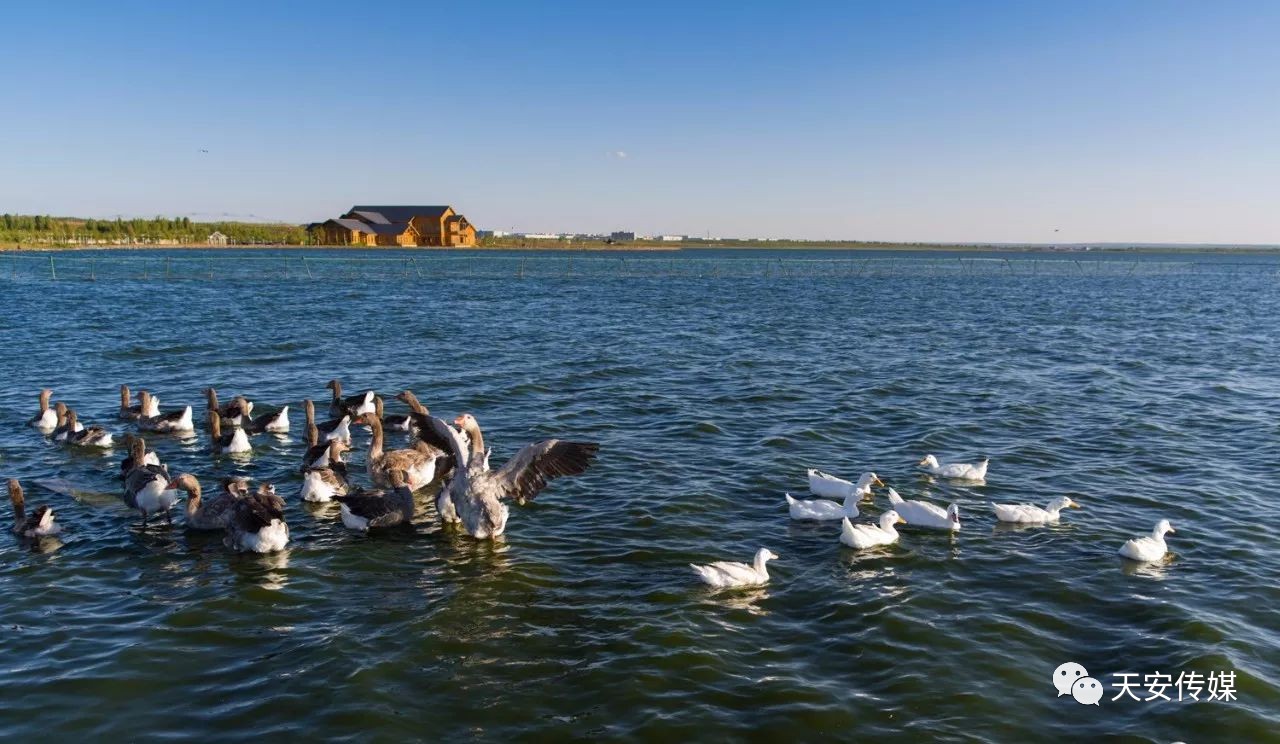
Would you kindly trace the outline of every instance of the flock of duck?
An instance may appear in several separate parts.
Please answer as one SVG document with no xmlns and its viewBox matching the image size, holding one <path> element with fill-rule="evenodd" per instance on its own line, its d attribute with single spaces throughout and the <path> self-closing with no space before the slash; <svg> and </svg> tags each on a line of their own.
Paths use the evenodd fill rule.
<svg viewBox="0 0 1280 744">
<path fill-rule="evenodd" d="M 840 542 L 853 549 L 864 550 L 893 544 L 899 540 L 898 524 L 955 532 L 961 528 L 958 506 L 952 502 L 946 509 L 925 501 L 904 499 L 873 472 L 864 473 L 855 483 L 811 468 L 808 472 L 809 490 L 820 499 L 804 500 L 784 494 L 792 520 L 841 522 Z M 779 556 L 766 548 L 759 548 L 752 563 L 722 561 L 703 565 L 691 564 L 691 568 L 704 583 L 715 588 L 751 587 L 766 584 L 769 580 L 767 562 Z M 991 504 L 998 521 L 1028 525 L 1042 525 L 1058 523 L 1063 509 L 1080 507 L 1071 498 L 1063 496 L 1055 499 L 1042 508 L 1031 504 Z M 1151 535 L 1127 540 L 1118 552 L 1123 557 L 1140 563 L 1163 560 L 1168 550 L 1163 536 L 1174 531 L 1168 520 L 1160 519 Z M 976 485 L 985 484 L 989 459 L 976 463 L 940 463 L 934 455 L 928 455 L 917 465 L 934 477 Z M 885 487 L 890 508 L 882 513 L 874 523 L 853 523 L 860 516 L 859 501 L 873 497 L 873 486 Z"/>
<path fill-rule="evenodd" d="M 491 470 L 482 430 L 474 415 L 465 412 L 450 423 L 431 414 L 409 389 L 395 396 L 409 407 L 407 414 L 386 413 L 383 399 L 372 390 L 345 397 L 339 379 L 326 384 L 331 393 L 328 420 L 317 421 L 313 401 L 304 401 L 308 444 L 302 459 L 300 499 L 311 502 L 338 502 L 343 525 L 364 532 L 410 524 L 417 508 L 415 492 L 434 484 L 439 487 L 432 498 L 438 519 L 480 540 L 503 535 L 509 515 L 508 501 L 523 504 L 537 495 L 553 478 L 584 473 L 597 455 L 599 444 L 552 439 L 527 445 L 499 469 Z M 207 497 L 198 478 L 190 472 L 172 475 L 140 433 L 193 435 L 196 428 L 192 405 L 164 413 L 157 398 L 143 389 L 134 404 L 129 386 L 121 385 L 119 418 L 137 427 L 123 436 L 128 453 L 120 465 L 123 503 L 140 514 L 144 530 L 151 516 L 172 522 L 172 508 L 186 495 L 185 523 L 186 529 L 224 531 L 224 543 L 234 551 L 264 553 L 282 550 L 290 540 L 284 501 L 270 482 L 251 489 L 246 478 L 224 477 L 216 494 Z M 251 435 L 288 432 L 290 425 L 288 405 L 254 417 L 255 404 L 242 395 L 220 405 L 215 389 L 208 388 L 205 415 L 212 454 L 248 456 L 252 452 Z M 52 389 L 40 392 L 38 413 L 27 423 L 54 441 L 70 447 L 107 448 L 115 446 L 114 435 L 102 426 L 86 426 L 63 401 L 50 405 Z M 60 533 L 51 508 L 43 505 L 28 512 L 21 483 L 13 478 L 7 483 L 14 512 L 13 532 L 28 539 Z M 342 456 L 352 448 L 352 427 L 365 426 L 371 433 L 365 465 L 370 487 L 358 485 Z M 385 431 L 407 432 L 410 446 L 389 450 Z"/>
</svg>

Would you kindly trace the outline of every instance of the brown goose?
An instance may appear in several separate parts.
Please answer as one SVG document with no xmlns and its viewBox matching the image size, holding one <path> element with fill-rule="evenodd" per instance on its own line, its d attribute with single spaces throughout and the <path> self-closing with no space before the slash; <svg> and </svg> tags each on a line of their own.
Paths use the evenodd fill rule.
<svg viewBox="0 0 1280 744">
<path fill-rule="evenodd" d="M 342 453 L 348 449 L 347 445 L 339 440 L 333 440 L 328 443 L 328 451 L 323 459 L 325 465 L 315 465 L 303 468 L 303 483 L 301 487 L 300 498 L 305 501 L 314 502 L 327 502 L 338 496 L 351 492 L 346 463 L 341 460 Z"/>
<path fill-rule="evenodd" d="M 120 469 L 120 477 L 124 478 L 135 468 L 135 463 L 133 454 L 135 443 L 140 439 L 131 433 L 126 433 L 122 439 L 129 452 L 121 462 Z M 152 451 L 145 451 L 142 465 L 154 465 L 158 466 L 161 464 L 156 452 Z"/>
<path fill-rule="evenodd" d="M 61 530 L 61 526 L 55 523 L 53 510 L 44 504 L 38 507 L 28 516 L 26 512 L 23 490 L 18 479 L 8 479 L 9 496 L 14 510 L 14 525 L 12 531 L 19 536 L 31 538 L 58 534 Z"/>
<path fill-rule="evenodd" d="M 284 518 L 284 503 L 271 484 L 262 484 L 256 492 L 245 494 L 234 502 L 231 515 L 227 523 L 224 544 L 238 552 L 270 553 L 284 549 L 289 539 L 289 530 Z"/>
<path fill-rule="evenodd" d="M 385 487 L 390 483 L 388 473 L 393 470 L 402 471 L 411 490 L 415 490 L 430 483 L 435 477 L 437 461 L 445 455 L 444 451 L 433 454 L 417 449 L 403 449 L 384 451 L 384 435 L 381 421 L 369 412 L 361 416 L 356 422 L 368 426 L 371 430 L 371 440 L 366 459 L 368 474 L 375 485 Z"/>
<path fill-rule="evenodd" d="M 67 414 L 67 425 L 69 430 L 65 440 L 69 444 L 84 447 L 107 448 L 111 447 L 113 443 L 113 437 L 111 433 L 98 426 L 83 427 L 78 425 L 77 415 L 74 409 L 68 409 Z"/>
<path fill-rule="evenodd" d="M 169 487 L 170 480 L 167 468 L 159 464 L 147 464 L 148 454 L 144 438 L 135 437 L 130 442 L 132 463 L 144 463 L 133 468 L 125 475 L 124 490 L 124 501 L 131 508 L 140 512 L 144 529 L 149 516 L 162 511 L 167 522 L 171 521 L 170 510 L 180 497 L 177 491 Z"/>
<path fill-rule="evenodd" d="M 247 486 L 245 480 L 238 478 L 226 478 L 222 480 L 223 491 L 209 499 L 203 499 L 201 486 L 195 476 L 189 473 L 183 473 L 169 483 L 167 488 L 184 491 L 188 494 L 186 509 L 186 525 L 188 529 L 199 530 L 224 530 L 230 519 L 235 502 L 247 493 Z"/>
<path fill-rule="evenodd" d="M 206 408 L 209 412 L 216 411 L 223 418 L 227 419 L 238 420 L 243 416 L 248 416 L 252 414 L 253 404 L 242 396 L 238 396 L 229 403 L 224 405 L 219 405 L 217 393 L 213 386 L 205 389 L 207 403 Z"/>
<path fill-rule="evenodd" d="M 56 441 L 65 442 L 68 435 L 73 429 L 78 432 L 84 429 L 83 425 L 76 422 L 73 427 L 69 422 L 68 415 L 69 409 L 63 401 L 57 401 L 54 406 L 56 425 L 50 436 Z"/>
<path fill-rule="evenodd" d="M 554 478 L 582 473 L 589 467 L 599 448 L 598 443 L 565 441 L 553 439 L 531 444 L 523 448 L 501 468 L 495 471 L 484 470 L 484 451 L 483 436 L 475 417 L 468 413 L 456 417 L 454 424 L 470 435 L 470 450 L 465 449 L 466 443 L 462 436 L 439 418 L 429 416 L 427 421 L 441 438 L 450 441 L 455 459 L 459 464 L 446 488 L 458 519 L 470 536 L 482 539 L 500 536 L 505 530 L 509 510 L 504 501 L 511 500 L 522 503 L 533 498 Z"/>
<path fill-rule="evenodd" d="M 410 415 L 406 414 L 386 414 L 384 411 L 384 403 L 381 397 L 375 395 L 374 400 L 375 409 L 374 413 L 382 422 L 385 431 L 410 431 L 411 419 Z"/>
<path fill-rule="evenodd" d="M 242 425 L 249 433 L 261 433 L 265 432 L 281 434 L 288 433 L 290 429 L 290 424 L 288 416 L 290 406 L 286 405 L 273 412 L 251 418 L 247 416 L 242 417 Z"/>
<path fill-rule="evenodd" d="M 252 448 L 247 435 L 242 427 L 232 424 L 232 432 L 225 434 L 221 433 L 221 415 L 209 415 L 208 422 L 211 444 L 211 449 L 214 454 L 239 454 L 251 452 Z"/>
<path fill-rule="evenodd" d="M 344 525 L 351 529 L 362 531 L 391 527 L 410 523 L 414 513 L 414 498 L 403 471 L 392 470 L 388 473 L 390 492 L 366 492 L 336 497 L 341 505 L 341 518 Z"/>
<path fill-rule="evenodd" d="M 194 432 L 193 414 L 191 406 L 186 406 L 182 410 L 160 413 L 157 400 L 147 390 L 143 390 L 138 393 L 141 400 L 141 410 L 147 413 L 136 418 L 138 429 L 145 431 L 150 431 L 162 433 L 183 433 Z"/>
<path fill-rule="evenodd" d="M 347 443 L 351 442 L 350 424 L 354 418 L 348 414 L 344 414 L 339 418 L 321 422 L 315 420 L 314 402 L 307 398 L 304 403 L 307 425 L 316 427 L 323 440 L 339 439 Z"/>
<path fill-rule="evenodd" d="M 330 408 L 330 415 L 336 418 L 349 415 L 354 418 L 366 413 L 373 413 L 375 409 L 373 400 L 375 395 L 373 390 L 368 390 L 363 393 L 343 398 L 341 381 L 335 378 L 325 385 L 332 393 Z"/>
<path fill-rule="evenodd" d="M 132 402 L 132 395 L 128 385 L 122 384 L 120 388 L 121 405 L 119 411 L 119 418 L 126 420 L 136 420 L 146 415 L 158 415 L 158 400 L 152 398 L 157 409 L 148 412 L 147 403 L 145 399 L 146 391 L 139 391 L 139 402 L 136 406 Z"/>
<path fill-rule="evenodd" d="M 53 391 L 47 388 L 42 390 L 39 395 L 39 412 L 32 418 L 28 421 L 28 425 L 37 429 L 47 434 L 52 431 L 59 425 L 59 421 L 56 412 L 49 407 L 49 401 Z"/>
</svg>

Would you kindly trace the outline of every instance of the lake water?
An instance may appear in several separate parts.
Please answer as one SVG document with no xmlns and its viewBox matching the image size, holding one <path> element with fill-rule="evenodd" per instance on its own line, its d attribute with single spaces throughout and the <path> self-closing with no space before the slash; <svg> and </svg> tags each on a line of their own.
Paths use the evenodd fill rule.
<svg viewBox="0 0 1280 744">
<path fill-rule="evenodd" d="M 179 260 L 208 262 L 214 279 L 165 282 L 118 268 L 140 254 L 99 254 L 92 283 L 65 264 L 58 282 L 46 278 L 47 256 L 0 259 L 6 310 L 0 315 L 0 475 L 24 479 L 30 504 L 51 503 L 66 530 L 59 543 L 38 546 L 0 538 L 0 733 L 5 739 L 322 737 L 355 740 L 547 738 L 1050 741 L 1115 735 L 1131 741 L 1273 741 L 1280 726 L 1280 505 L 1280 259 L 1263 256 L 1046 256 L 720 252 L 625 256 L 631 268 L 540 272 L 534 255 L 523 279 L 508 269 L 525 255 L 479 256 L 468 273 L 334 268 L 308 280 L 290 252 L 291 274 L 230 268 L 238 254 L 179 252 Z M 504 541 L 479 543 L 438 527 L 425 507 L 411 530 L 366 537 L 344 530 L 334 509 L 297 502 L 302 398 L 326 399 L 325 381 L 336 375 L 351 389 L 412 390 L 438 415 L 475 412 L 499 463 L 528 441 L 555 436 L 600 441 L 601 457 L 588 474 L 554 482 L 531 506 L 515 507 Z M 70 452 L 24 427 L 42 386 L 117 433 L 118 384 L 153 390 L 165 407 L 202 404 L 203 386 L 295 410 L 290 438 L 257 437 L 250 461 L 209 457 L 205 440 L 151 439 L 172 470 L 194 472 L 209 489 L 228 472 L 273 481 L 289 499 L 290 550 L 270 557 L 233 556 L 214 538 L 157 525 L 144 532 L 116 495 L 119 453 Z M 790 523 L 782 493 L 804 493 L 807 466 L 853 476 L 872 469 L 906 497 L 959 505 L 964 528 L 954 536 L 904 527 L 898 546 L 859 554 L 839 544 L 837 523 Z M 1234 672 L 1234 701 L 1112 701 L 1119 673 Z M 715 594 L 696 583 L 687 563 L 748 559 L 762 545 L 779 554 L 766 589 Z M 999 529 L 988 501 L 1045 503 L 1064 494 L 1083 504 L 1055 528 Z M 1166 563 L 1136 568 L 1116 557 L 1118 546 L 1164 517 L 1177 527 Z M 929 481 L 914 467 L 924 454 L 993 461 L 984 487 Z M 1053 691 L 1052 670 L 1074 660 L 1108 687 L 1099 706 L 1084 706 Z M 58 478 L 84 489 L 77 499 L 40 487 Z M 363 476 L 364 432 L 351 459 Z M 887 508 L 880 490 L 863 515 Z"/>
</svg>

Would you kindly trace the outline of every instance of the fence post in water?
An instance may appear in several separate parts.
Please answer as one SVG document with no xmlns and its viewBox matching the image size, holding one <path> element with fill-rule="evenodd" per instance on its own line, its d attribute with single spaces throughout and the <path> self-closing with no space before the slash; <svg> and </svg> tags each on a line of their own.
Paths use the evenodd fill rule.
<svg viewBox="0 0 1280 744">
<path fill-rule="evenodd" d="M 313 276 L 308 264 L 306 256 L 302 256 L 301 260 L 307 273 L 308 279 L 313 279 Z"/>
<path fill-rule="evenodd" d="M 169 281 L 171 277 L 171 257 L 166 255 L 165 260 L 165 280 Z"/>
<path fill-rule="evenodd" d="M 90 278 L 92 281 L 96 281 L 96 259 L 91 258 L 90 263 Z"/>
<path fill-rule="evenodd" d="M 49 256 L 49 261 L 51 272 L 51 277 L 53 280 L 57 280 L 56 269 L 54 262 L 54 259 L 52 255 Z"/>
<path fill-rule="evenodd" d="M 524 278 L 526 258 L 522 258 L 519 265 L 518 276 L 521 280 Z"/>
<path fill-rule="evenodd" d="M 421 279 L 422 277 L 421 271 L 416 262 L 416 258 L 410 256 L 410 261 L 414 269 L 417 278 Z"/>
</svg>

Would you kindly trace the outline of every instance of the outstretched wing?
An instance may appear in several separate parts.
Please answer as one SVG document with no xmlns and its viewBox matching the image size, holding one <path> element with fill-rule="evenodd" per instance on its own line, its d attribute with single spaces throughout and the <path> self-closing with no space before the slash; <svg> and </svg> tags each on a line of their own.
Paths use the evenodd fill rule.
<svg viewBox="0 0 1280 744">
<path fill-rule="evenodd" d="M 468 460 L 468 446 L 463 434 L 438 417 L 415 413 L 408 414 L 414 423 L 419 439 L 443 452 L 451 454 L 457 464 L 466 467 Z"/>
<path fill-rule="evenodd" d="M 491 474 L 500 489 L 500 498 L 510 498 L 522 503 L 533 498 L 544 488 L 549 481 L 562 476 L 581 474 L 588 468 L 599 450 L 599 444 L 587 442 L 572 442 L 552 439 L 527 445 L 500 469 Z"/>
</svg>

